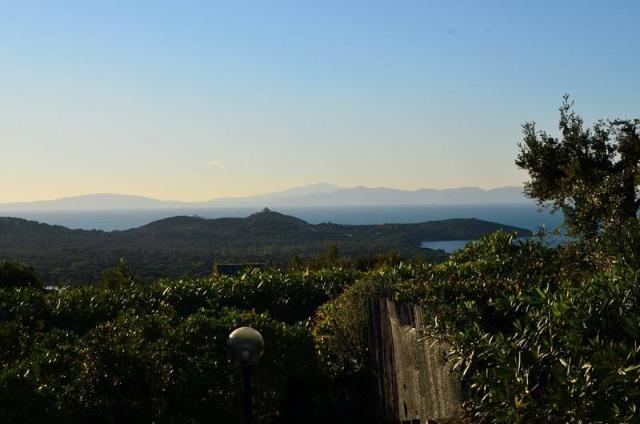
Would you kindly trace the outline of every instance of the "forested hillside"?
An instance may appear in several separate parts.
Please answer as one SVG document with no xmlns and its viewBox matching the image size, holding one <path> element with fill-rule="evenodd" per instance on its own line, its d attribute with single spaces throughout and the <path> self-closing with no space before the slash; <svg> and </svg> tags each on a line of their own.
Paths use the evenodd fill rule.
<svg viewBox="0 0 640 424">
<path fill-rule="evenodd" d="M 497 230 L 516 231 L 521 235 L 530 235 L 530 231 L 499 224 L 472 219 L 456 219 L 415 224 L 351 225 L 324 224 L 313 225 L 299 219 L 267 210 L 243 218 L 208 219 L 184 216 L 165 219 L 131 230 L 110 232 L 75 230 L 13 218 L 0 218 L 0 257 L 19 260 L 33 265 L 47 283 L 98 281 L 102 271 L 115 265 L 123 257 L 139 278 L 148 279 L 189 275 L 200 276 L 210 273 L 216 264 L 259 263 L 281 265 L 289 264 L 294 257 L 307 258 L 317 256 L 326 250 L 328 244 L 336 246 L 342 258 L 355 258 L 394 251 L 407 258 L 443 259 L 446 254 L 419 247 L 422 241 L 474 239 Z"/>
</svg>

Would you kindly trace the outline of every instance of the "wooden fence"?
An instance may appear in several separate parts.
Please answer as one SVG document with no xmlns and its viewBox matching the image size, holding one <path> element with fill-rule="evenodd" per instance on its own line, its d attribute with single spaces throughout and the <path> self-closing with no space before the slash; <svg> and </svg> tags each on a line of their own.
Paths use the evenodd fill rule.
<svg viewBox="0 0 640 424">
<path fill-rule="evenodd" d="M 459 376 L 450 371 L 451 366 L 445 360 L 445 353 L 449 346 L 443 341 L 427 336 L 424 331 L 422 310 L 418 306 L 404 303 L 396 303 L 386 298 L 368 299 L 369 342 L 373 368 L 377 379 L 378 409 L 374 415 L 380 424 L 417 423 L 434 422 L 457 422 L 461 407 Z"/>
</svg>

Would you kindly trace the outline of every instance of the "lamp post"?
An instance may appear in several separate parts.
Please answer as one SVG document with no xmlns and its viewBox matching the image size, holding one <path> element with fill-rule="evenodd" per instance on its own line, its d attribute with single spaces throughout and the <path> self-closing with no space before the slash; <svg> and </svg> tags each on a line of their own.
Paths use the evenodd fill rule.
<svg viewBox="0 0 640 424">
<path fill-rule="evenodd" d="M 245 424 L 252 424 L 252 399 L 251 376 L 252 367 L 257 364 L 264 350 L 264 340 L 261 334 L 256 330 L 250 327 L 241 327 L 230 333 L 228 340 L 228 345 L 231 357 L 235 361 L 241 365 L 243 375 L 244 395 L 244 406 Z"/>
</svg>

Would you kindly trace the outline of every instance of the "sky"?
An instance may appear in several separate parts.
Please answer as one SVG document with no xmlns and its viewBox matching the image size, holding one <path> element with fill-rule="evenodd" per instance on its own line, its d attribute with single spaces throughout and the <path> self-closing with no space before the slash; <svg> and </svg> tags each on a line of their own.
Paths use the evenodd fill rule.
<svg viewBox="0 0 640 424">
<path fill-rule="evenodd" d="M 587 123 L 599 119 L 640 117 L 640 1 L 501 1 L 401 0 L 379 1 L 239 1 L 60 1 L 0 0 L 0 202 L 24 201 L 109 192 L 191 201 L 263 193 L 322 181 L 347 186 L 383 186 L 407 189 L 476 186 L 487 188 L 522 184 L 527 176 L 514 165 L 523 122 L 532 120 L 551 133 L 557 131 L 558 110 L 563 94 L 569 92 Z"/>
</svg>

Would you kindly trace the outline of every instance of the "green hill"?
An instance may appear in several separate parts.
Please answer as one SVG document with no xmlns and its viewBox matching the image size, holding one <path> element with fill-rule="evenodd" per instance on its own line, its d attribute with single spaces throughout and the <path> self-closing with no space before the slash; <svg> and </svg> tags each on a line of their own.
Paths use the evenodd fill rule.
<svg viewBox="0 0 640 424">
<path fill-rule="evenodd" d="M 475 219 L 455 219 L 414 224 L 351 225 L 323 224 L 313 225 L 302 220 L 265 209 L 246 218 L 205 219 L 198 217 L 179 216 L 156 221 L 138 228 L 122 231 L 75 230 L 14 218 L 0 218 L 0 257 L 31 263 L 47 282 L 88 282 L 98 280 L 102 271 L 114 265 L 123 256 L 137 275 L 142 278 L 175 277 L 185 275 L 203 275 L 210 272 L 214 263 L 252 263 L 285 264 L 295 257 L 313 257 L 324 251 L 328 243 L 335 243 L 341 255 L 347 258 L 354 258 L 391 251 L 410 257 L 423 257 L 429 259 L 442 259 L 446 254 L 419 247 L 422 241 L 476 239 L 484 234 L 500 230 L 513 231 L 523 236 L 531 235 L 527 230 Z"/>
</svg>

